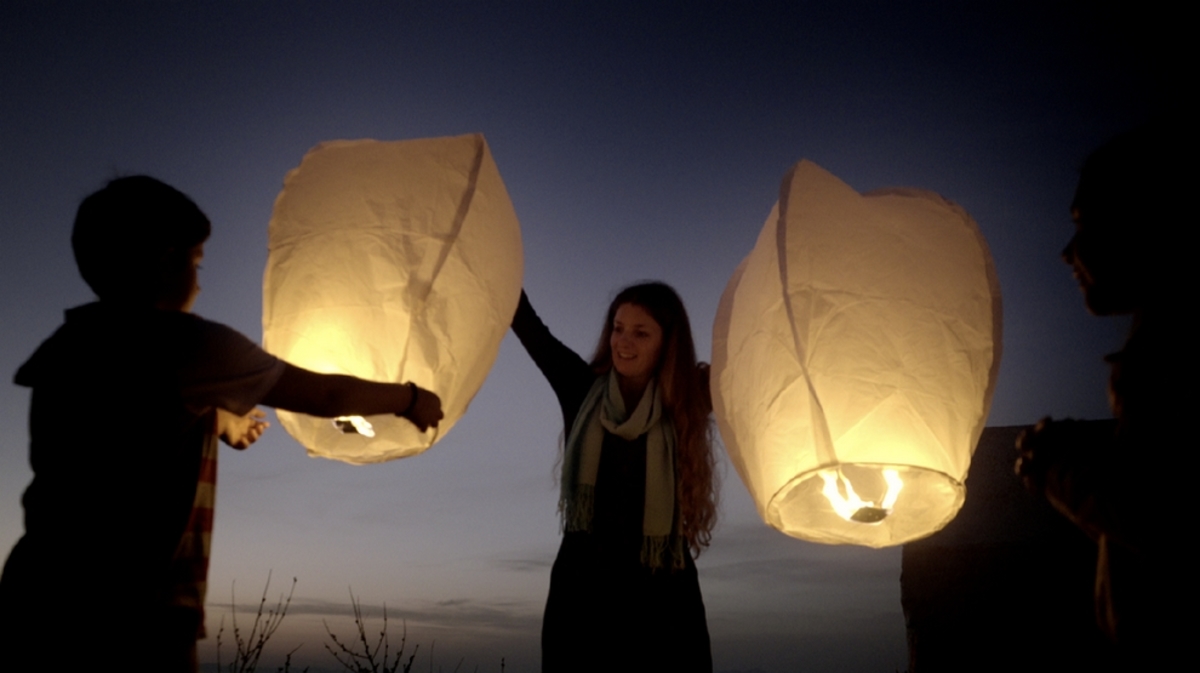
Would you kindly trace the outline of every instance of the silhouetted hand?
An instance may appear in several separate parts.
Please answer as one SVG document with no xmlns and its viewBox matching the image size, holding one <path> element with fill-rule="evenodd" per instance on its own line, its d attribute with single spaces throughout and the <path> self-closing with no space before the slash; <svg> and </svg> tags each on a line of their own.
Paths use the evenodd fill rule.
<svg viewBox="0 0 1200 673">
<path fill-rule="evenodd" d="M 1051 496 L 1058 491 L 1058 472 L 1065 467 L 1080 463 L 1081 453 L 1097 451 L 1105 438 L 1111 437 L 1111 428 L 1106 424 L 1097 431 L 1094 427 L 1087 431 L 1076 421 L 1069 419 L 1056 421 L 1046 416 L 1032 428 L 1024 431 L 1019 435 L 1016 445 L 1018 456 L 1013 469 L 1031 493 L 1042 496 Z M 1047 493 L 1048 488 L 1055 493 Z"/>
<path fill-rule="evenodd" d="M 217 408 L 217 430 L 220 437 L 227 445 L 235 449 L 244 450 L 256 441 L 270 425 L 265 419 L 267 414 L 257 407 L 244 416 L 239 416 L 223 409 Z"/>
<path fill-rule="evenodd" d="M 437 394 L 431 391 L 413 385 L 409 387 L 416 397 L 410 404 L 410 408 L 401 415 L 411 421 L 423 432 L 432 427 L 436 428 L 444 416 L 442 410 L 441 401 Z"/>
</svg>

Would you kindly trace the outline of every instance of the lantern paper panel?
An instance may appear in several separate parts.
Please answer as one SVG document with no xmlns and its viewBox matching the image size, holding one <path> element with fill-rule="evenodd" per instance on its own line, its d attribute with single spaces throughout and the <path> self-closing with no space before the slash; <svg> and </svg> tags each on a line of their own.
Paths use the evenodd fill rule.
<svg viewBox="0 0 1200 673">
<path fill-rule="evenodd" d="M 1000 360 L 1001 308 L 999 288 L 990 252 L 977 226 L 963 209 L 931 192 L 903 189 L 881 190 L 862 195 L 815 164 L 803 160 L 785 176 L 780 196 L 752 251 L 732 277 L 720 302 L 713 338 L 712 393 L 720 432 L 734 465 L 752 495 L 765 522 L 791 536 L 822 543 L 886 547 L 929 535 L 947 524 L 962 505 L 970 457 L 986 420 Z"/>
<path fill-rule="evenodd" d="M 407 420 L 389 415 L 331 420 L 278 411 L 283 426 L 313 455 L 361 465 L 419 454 L 454 426 L 483 382 L 494 361 L 519 299 L 523 270 L 523 256 L 518 219 L 482 134 L 456 137 L 389 142 L 367 140 L 326 142 L 311 150 L 286 177 L 269 226 L 269 254 L 264 280 L 264 348 L 292 364 L 322 373 L 341 373 L 383 382 L 411 381 L 440 395 L 445 416 L 438 429 L 423 433 Z"/>
</svg>

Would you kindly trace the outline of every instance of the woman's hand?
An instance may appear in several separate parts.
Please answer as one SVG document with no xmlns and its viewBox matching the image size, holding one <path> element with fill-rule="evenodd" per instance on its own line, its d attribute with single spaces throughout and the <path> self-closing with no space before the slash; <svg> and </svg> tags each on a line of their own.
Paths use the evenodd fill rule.
<svg viewBox="0 0 1200 673">
<path fill-rule="evenodd" d="M 235 449 L 242 450 L 246 449 L 258 439 L 269 426 L 265 412 L 256 408 L 244 416 L 240 416 L 218 407 L 216 416 L 217 432 L 222 440 L 229 446 Z"/>
</svg>

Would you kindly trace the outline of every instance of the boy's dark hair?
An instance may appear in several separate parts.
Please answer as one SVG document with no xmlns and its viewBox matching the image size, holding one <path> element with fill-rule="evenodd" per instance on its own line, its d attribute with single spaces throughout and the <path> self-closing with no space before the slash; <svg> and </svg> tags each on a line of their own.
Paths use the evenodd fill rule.
<svg viewBox="0 0 1200 673">
<path fill-rule="evenodd" d="M 1175 117 L 1163 117 L 1116 136 L 1088 156 L 1081 169 L 1079 183 L 1072 206 L 1086 212 L 1090 226 L 1117 228 L 1132 236 L 1160 236 L 1172 234 L 1189 219 L 1186 203 L 1193 177 L 1185 167 L 1193 161 L 1197 150 L 1195 133 Z"/>
<path fill-rule="evenodd" d="M 210 221 L 190 198 L 176 189 L 152 177 L 139 175 L 113 179 L 102 189 L 85 198 L 80 205 L 75 219 L 71 242 L 78 268 L 85 281 L 101 300 L 133 300 L 154 296 L 160 263 L 170 252 L 187 250 L 204 242 L 211 235 Z"/>
</svg>

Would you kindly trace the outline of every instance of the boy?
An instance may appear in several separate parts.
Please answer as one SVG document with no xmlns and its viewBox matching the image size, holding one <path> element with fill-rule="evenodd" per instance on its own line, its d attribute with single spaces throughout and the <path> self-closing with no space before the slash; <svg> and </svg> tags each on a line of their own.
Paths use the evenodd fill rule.
<svg viewBox="0 0 1200 673">
<path fill-rule="evenodd" d="M 1192 502 L 1189 467 L 1196 443 L 1192 426 L 1195 400 L 1194 328 L 1188 309 L 1194 305 L 1190 265 L 1169 253 L 1187 249 L 1185 231 L 1194 219 L 1185 203 L 1190 173 L 1177 162 L 1192 157 L 1193 136 L 1165 123 L 1122 134 L 1095 152 L 1085 162 L 1071 211 L 1077 231 L 1062 253 L 1081 289 L 1087 309 L 1096 316 L 1132 315 L 1132 330 L 1122 350 L 1106 357 L 1111 369 L 1109 396 L 1116 423 L 1099 427 L 1045 419 L 1019 439 L 1017 472 L 1031 491 L 1043 497 L 1097 542 L 1098 548 L 1095 595 L 1098 624 L 1115 643 L 1128 670 L 1151 670 L 1154 661 L 1176 667 L 1195 620 L 1179 615 L 1190 612 L 1196 594 L 1190 553 L 1183 549 L 1181 531 L 1189 527 Z"/>
<path fill-rule="evenodd" d="M 232 329 L 189 314 L 199 290 L 197 273 L 210 227 L 208 219 L 186 195 L 151 177 L 118 178 L 81 202 L 71 239 L 79 271 L 100 301 L 67 311 L 65 324 L 17 371 L 16 384 L 32 388 L 30 460 L 35 477 L 23 496 L 26 532 L 8 558 L 0 583 L 0 662 L 16 655 L 22 671 L 56 664 L 79 668 L 121 655 L 158 670 L 196 670 L 195 640 L 203 628 L 203 608 L 213 504 L 217 436 L 238 449 L 253 443 L 267 426 L 257 403 L 324 417 L 393 413 L 405 416 L 424 431 L 442 418 L 439 397 L 414 385 L 374 383 L 346 376 L 316 374 L 278 360 Z"/>
</svg>

